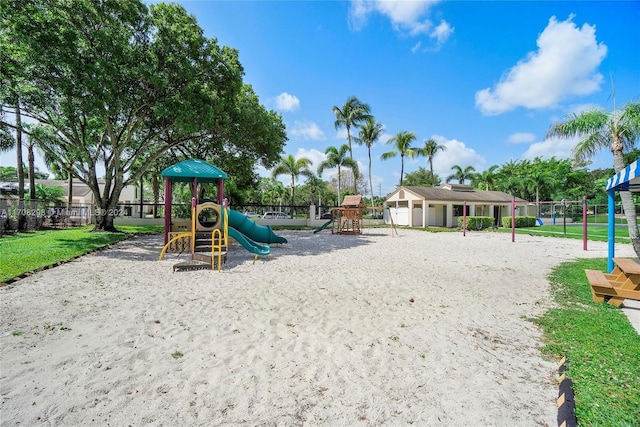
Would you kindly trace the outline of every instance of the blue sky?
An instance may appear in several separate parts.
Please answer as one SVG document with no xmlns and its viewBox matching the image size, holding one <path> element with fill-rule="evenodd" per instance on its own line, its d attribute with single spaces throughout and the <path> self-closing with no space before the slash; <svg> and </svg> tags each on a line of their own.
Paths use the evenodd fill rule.
<svg viewBox="0 0 640 427">
<path fill-rule="evenodd" d="M 574 140 L 544 140 L 548 127 L 568 114 L 592 107 L 613 108 L 611 79 L 615 87 L 616 102 L 619 107 L 632 100 L 640 102 L 640 3 L 631 1 L 492 1 L 209 1 L 180 1 L 198 21 L 208 37 L 216 37 L 220 44 L 236 48 L 245 71 L 245 82 L 251 84 L 265 106 L 278 111 L 283 117 L 289 138 L 284 153 L 313 160 L 314 168 L 323 160 L 326 147 L 346 144 L 346 130 L 334 128 L 333 105 L 341 106 L 352 94 L 370 105 L 372 114 L 385 126 L 385 136 L 372 148 L 374 193 L 388 194 L 399 183 L 400 157 L 382 161 L 379 155 L 393 148 L 384 142 L 399 131 L 412 131 L 418 136 L 413 146 L 420 147 L 430 137 L 448 148 L 434 158 L 434 169 L 443 179 L 451 173 L 451 165 L 472 166 L 478 171 L 513 160 L 570 156 Z M 365 173 L 368 166 L 367 147 L 354 146 L 354 156 Z M 612 167 L 611 153 L 605 150 L 593 160 L 592 168 Z M 405 173 L 429 166 L 426 158 L 405 159 Z M 14 164 L 14 156 L 2 155 L 0 165 Z M 327 170 L 322 177 L 329 180 L 332 170 Z"/>
<path fill-rule="evenodd" d="M 627 1 L 620 2 L 404 1 L 386 2 L 336 1 L 186 1 L 181 3 L 196 17 L 208 36 L 215 36 L 220 43 L 238 49 L 247 82 L 251 84 L 265 106 L 281 112 L 289 135 L 285 153 L 310 158 L 316 166 L 324 157 L 325 148 L 346 143 L 345 129 L 335 130 L 332 106 L 342 105 L 351 94 L 370 105 L 373 114 L 385 127 L 385 137 L 372 148 L 374 192 L 387 194 L 399 183 L 400 157 L 382 161 L 379 155 L 393 148 L 385 143 L 388 137 L 404 130 L 416 133 L 416 148 L 432 137 L 448 149 L 434 158 L 434 171 L 444 178 L 451 174 L 451 165 L 472 166 L 478 171 L 513 160 L 554 157 L 567 158 L 575 141 L 545 140 L 547 127 L 572 112 L 595 106 L 613 109 L 611 77 L 614 81 L 617 105 L 640 100 L 640 3 Z M 595 159 L 591 167 L 612 167 L 611 153 L 605 151 Z M 366 173 L 368 162 L 365 146 L 354 148 L 354 156 Z M 405 171 L 410 172 L 429 165 L 424 157 L 405 162 Z M 332 171 L 326 171 L 322 176 L 327 180 Z"/>
</svg>

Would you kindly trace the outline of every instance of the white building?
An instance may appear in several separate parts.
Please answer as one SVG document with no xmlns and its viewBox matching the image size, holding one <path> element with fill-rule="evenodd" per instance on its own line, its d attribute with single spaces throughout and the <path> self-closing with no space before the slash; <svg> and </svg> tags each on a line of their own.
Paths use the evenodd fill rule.
<svg viewBox="0 0 640 427">
<path fill-rule="evenodd" d="M 395 225 L 399 225 L 425 228 L 429 226 L 450 227 L 458 227 L 458 217 L 463 216 L 465 203 L 467 207 L 467 216 L 482 216 L 493 217 L 497 226 L 501 225 L 501 218 L 505 216 L 511 216 L 513 196 L 503 192 L 475 190 L 470 185 L 454 184 L 445 184 L 437 187 L 401 186 L 388 195 L 384 203 L 385 211 L 385 222 L 390 223 L 389 214 Z M 527 215 L 529 210 L 529 204 L 525 199 L 515 198 L 516 208 L 516 215 Z"/>
</svg>

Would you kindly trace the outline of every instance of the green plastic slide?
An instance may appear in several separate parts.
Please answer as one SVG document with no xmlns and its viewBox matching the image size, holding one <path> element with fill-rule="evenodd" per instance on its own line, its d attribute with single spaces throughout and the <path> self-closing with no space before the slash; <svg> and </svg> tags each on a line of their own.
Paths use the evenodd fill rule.
<svg viewBox="0 0 640 427">
<path fill-rule="evenodd" d="M 247 250 L 252 253 L 259 255 L 265 256 L 270 254 L 271 250 L 269 246 L 255 242 L 239 231 L 232 227 L 228 228 L 229 235 L 239 243 Z"/>
<path fill-rule="evenodd" d="M 273 243 L 287 243 L 286 238 L 277 235 L 272 231 L 271 227 L 258 224 L 243 214 L 233 209 L 228 209 L 229 227 L 235 228 L 239 232 L 255 242 L 266 243 L 270 244 Z"/>
<path fill-rule="evenodd" d="M 319 232 L 323 230 L 332 223 L 332 220 L 329 220 L 329 221 L 317 228 L 313 231 L 314 234 Z"/>
</svg>

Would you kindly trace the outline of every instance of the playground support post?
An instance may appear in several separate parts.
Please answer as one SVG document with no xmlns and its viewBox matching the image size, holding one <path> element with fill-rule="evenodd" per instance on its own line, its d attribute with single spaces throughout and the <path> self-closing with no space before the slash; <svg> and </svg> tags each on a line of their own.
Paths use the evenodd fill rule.
<svg viewBox="0 0 640 427">
<path fill-rule="evenodd" d="M 613 259 L 615 256 L 615 198 L 614 200 L 615 193 L 614 189 L 607 190 L 608 202 L 608 257 L 607 272 L 610 273 L 614 270 L 614 264 Z"/>
<path fill-rule="evenodd" d="M 463 206 L 463 237 L 466 236 L 466 201 L 465 199 Z"/>
<path fill-rule="evenodd" d="M 515 197 L 513 197 L 512 200 L 512 219 L 511 223 L 512 233 L 512 242 L 515 242 L 515 205 L 516 207 Z"/>
<path fill-rule="evenodd" d="M 563 212 L 563 235 L 565 239 L 566 237 L 566 199 L 564 199 L 562 200 Z"/>
</svg>

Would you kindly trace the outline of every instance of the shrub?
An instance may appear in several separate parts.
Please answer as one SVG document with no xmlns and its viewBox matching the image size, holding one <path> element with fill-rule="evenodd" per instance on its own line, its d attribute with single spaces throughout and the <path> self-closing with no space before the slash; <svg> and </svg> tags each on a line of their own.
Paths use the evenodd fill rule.
<svg viewBox="0 0 640 427">
<path fill-rule="evenodd" d="M 536 222 L 536 218 L 532 216 L 515 216 L 515 228 L 531 227 L 535 226 Z M 507 216 L 502 218 L 502 226 L 506 228 L 511 228 L 512 224 L 511 225 L 512 216 Z"/>
<path fill-rule="evenodd" d="M 493 227 L 494 221 L 494 217 L 480 216 L 466 216 L 466 228 L 469 230 L 480 230 Z M 463 227 L 463 217 L 458 217 L 458 227 L 461 228 Z"/>
</svg>

